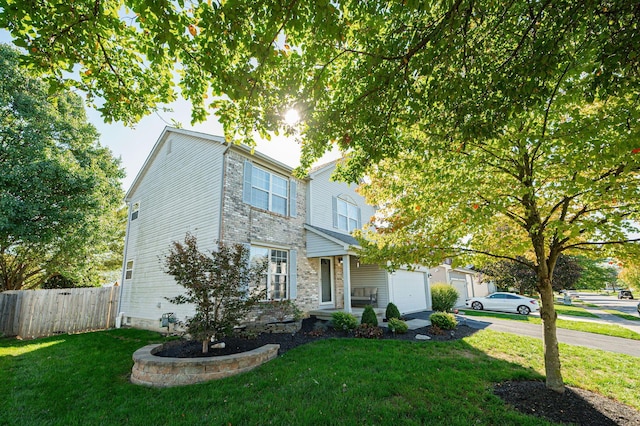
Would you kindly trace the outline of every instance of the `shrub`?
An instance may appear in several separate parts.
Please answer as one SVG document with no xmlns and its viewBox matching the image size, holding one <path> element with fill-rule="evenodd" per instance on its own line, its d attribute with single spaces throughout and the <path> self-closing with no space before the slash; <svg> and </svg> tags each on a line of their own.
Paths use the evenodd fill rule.
<svg viewBox="0 0 640 426">
<path fill-rule="evenodd" d="M 436 283 L 431 286 L 432 304 L 433 310 L 439 312 L 448 312 L 452 310 L 459 296 L 458 292 L 452 285 L 441 283 Z"/>
<path fill-rule="evenodd" d="M 357 318 L 353 315 L 345 312 L 337 311 L 332 314 L 332 321 L 334 329 L 341 330 L 346 332 L 355 329 L 358 325 Z"/>
<path fill-rule="evenodd" d="M 393 303 L 389 303 L 386 308 L 385 316 L 387 320 L 396 319 L 401 319 L 401 315 L 399 310 L 397 306 Z"/>
<path fill-rule="evenodd" d="M 406 322 L 400 319 L 396 318 L 390 318 L 388 321 L 388 326 L 389 330 L 393 333 L 403 334 L 407 333 L 408 329 L 408 326 Z"/>
<path fill-rule="evenodd" d="M 368 324 L 363 323 L 356 328 L 355 333 L 355 337 L 359 338 L 378 339 L 382 338 L 383 334 L 382 328 Z"/>
<path fill-rule="evenodd" d="M 378 322 L 377 317 L 374 310 L 372 306 L 368 305 L 367 305 L 364 310 L 361 320 L 361 324 L 366 324 L 377 327 L 378 326 Z"/>
<path fill-rule="evenodd" d="M 457 320 L 453 314 L 445 312 L 436 312 L 430 315 L 430 319 L 432 324 L 444 330 L 451 330 L 455 328 L 457 324 Z"/>
<path fill-rule="evenodd" d="M 202 352 L 207 353 L 210 339 L 219 340 L 231 334 L 233 330 L 253 307 L 264 297 L 263 292 L 250 292 L 251 288 L 260 288 L 260 284 L 267 267 L 266 261 L 256 264 L 249 264 L 249 249 L 240 244 L 228 246 L 218 242 L 217 250 L 205 252 L 199 250 L 195 236 L 187 233 L 184 243 L 173 242 L 169 253 L 164 260 L 165 272 L 173 276 L 177 284 L 185 288 L 185 294 L 165 299 L 174 304 L 194 304 L 196 313 L 186 321 L 186 328 L 191 337 L 202 342 Z"/>
</svg>

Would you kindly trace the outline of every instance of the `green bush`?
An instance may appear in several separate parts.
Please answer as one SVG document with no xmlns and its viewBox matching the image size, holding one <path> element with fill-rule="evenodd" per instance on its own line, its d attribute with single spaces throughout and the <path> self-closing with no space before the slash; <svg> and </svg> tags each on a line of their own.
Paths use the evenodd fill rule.
<svg viewBox="0 0 640 426">
<path fill-rule="evenodd" d="M 452 285 L 441 283 L 436 283 L 431 286 L 432 304 L 432 310 L 439 312 L 448 312 L 452 310 L 459 296 L 458 292 Z"/>
<path fill-rule="evenodd" d="M 390 318 L 388 321 L 388 326 L 389 330 L 393 333 L 403 334 L 407 333 L 408 329 L 408 326 L 406 322 L 400 319 L 396 318 Z"/>
<path fill-rule="evenodd" d="M 374 310 L 372 306 L 368 305 L 367 305 L 364 310 L 361 320 L 361 324 L 366 324 L 377 327 L 378 326 L 378 322 L 377 317 Z"/>
<path fill-rule="evenodd" d="M 337 311 L 332 314 L 332 320 L 333 328 L 337 330 L 341 330 L 346 332 L 354 329 L 358 326 L 358 322 L 357 318 L 353 315 L 345 312 Z"/>
<path fill-rule="evenodd" d="M 383 334 L 382 328 L 368 324 L 363 323 L 356 328 L 355 333 L 355 337 L 359 338 L 378 339 L 382 338 Z"/>
<path fill-rule="evenodd" d="M 385 316 L 387 320 L 396 319 L 401 319 L 401 315 L 399 310 L 397 306 L 393 303 L 389 303 L 386 308 Z"/>
<path fill-rule="evenodd" d="M 436 312 L 431 314 L 430 318 L 432 325 L 436 326 L 444 330 L 450 330 L 454 329 L 457 325 L 457 321 L 454 315 L 450 313 L 444 312 Z"/>
</svg>

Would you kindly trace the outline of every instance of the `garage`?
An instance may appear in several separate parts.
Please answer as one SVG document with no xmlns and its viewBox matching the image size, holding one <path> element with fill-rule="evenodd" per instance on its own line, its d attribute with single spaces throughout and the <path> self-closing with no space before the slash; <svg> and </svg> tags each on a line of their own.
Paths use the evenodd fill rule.
<svg viewBox="0 0 640 426">
<path fill-rule="evenodd" d="M 459 296 L 455 306 L 459 307 L 461 306 L 465 306 L 465 302 L 468 298 L 467 291 L 467 283 L 465 279 L 461 279 L 451 278 L 451 284 L 458 292 Z"/>
<path fill-rule="evenodd" d="M 426 280 L 424 272 L 408 271 L 402 269 L 391 274 L 390 287 L 393 303 L 397 305 L 399 310 L 402 314 L 421 311 L 428 309 Z"/>
</svg>

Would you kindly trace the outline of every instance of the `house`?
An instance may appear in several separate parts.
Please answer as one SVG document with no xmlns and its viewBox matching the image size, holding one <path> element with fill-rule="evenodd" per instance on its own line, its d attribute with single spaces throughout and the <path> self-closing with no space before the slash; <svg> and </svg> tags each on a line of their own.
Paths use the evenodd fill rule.
<svg viewBox="0 0 640 426">
<path fill-rule="evenodd" d="M 375 265 L 362 264 L 356 255 L 357 242 L 349 233 L 376 212 L 356 191 L 355 186 L 329 180 L 336 162 L 315 169 L 304 179 L 295 178 L 290 167 L 246 147 L 226 144 L 223 138 L 197 132 L 166 127 L 163 131 L 125 197 L 129 212 L 124 254 L 120 307 L 122 324 L 149 329 L 159 329 L 162 315 L 171 312 L 180 320 L 193 314 L 193 306 L 173 305 L 166 300 L 183 293 L 184 289 L 176 284 L 173 277 L 163 272 L 162 260 L 173 241 L 183 241 L 187 232 L 197 236 L 200 248 L 213 248 L 217 242 L 249 245 L 251 256 L 265 256 L 269 261 L 269 269 L 264 281 L 268 300 L 292 299 L 304 313 L 336 309 L 351 311 L 360 291 L 375 291 L 377 306 L 384 309 L 388 302 L 395 302 L 403 313 L 428 309 L 431 303 L 427 270 L 389 272 Z"/>
<path fill-rule="evenodd" d="M 455 306 L 465 306 L 465 301 L 472 297 L 481 297 L 495 292 L 495 286 L 491 283 L 487 283 L 482 281 L 480 274 L 476 271 L 468 267 L 452 267 L 449 258 L 444 263 L 429 270 L 430 278 L 430 283 L 444 283 L 452 285 L 458 291 L 459 297 Z"/>
</svg>

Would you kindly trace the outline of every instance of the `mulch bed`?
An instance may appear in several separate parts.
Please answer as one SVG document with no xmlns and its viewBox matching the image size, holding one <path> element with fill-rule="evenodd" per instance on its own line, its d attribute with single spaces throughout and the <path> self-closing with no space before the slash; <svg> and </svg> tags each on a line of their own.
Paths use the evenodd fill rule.
<svg viewBox="0 0 640 426">
<path fill-rule="evenodd" d="M 595 393 L 568 386 L 562 395 L 548 389 L 542 381 L 511 381 L 498 384 L 494 387 L 494 394 L 520 412 L 540 417 L 557 423 L 600 426 L 619 425 L 640 425 L 640 412 L 630 407 Z M 194 357 L 227 355 L 252 350 L 267 344 L 274 343 L 280 345 L 279 355 L 298 346 L 320 339 L 353 337 L 353 334 L 346 334 L 328 327 L 326 322 L 313 319 L 304 319 L 301 330 L 294 334 L 264 333 L 251 338 L 229 337 L 224 339 L 225 348 L 210 348 L 208 354 L 202 354 L 202 346 L 200 342 L 190 341 L 179 341 L 167 346 L 164 350 L 155 355 L 170 357 Z M 471 335 L 479 330 L 460 324 L 455 330 L 442 333 L 429 327 L 409 331 L 405 334 L 392 334 L 387 329 L 381 338 L 414 341 L 417 334 L 428 335 L 431 341 L 444 341 L 457 340 Z"/>
<path fill-rule="evenodd" d="M 630 407 L 595 393 L 582 389 L 566 386 L 564 394 L 559 394 L 547 388 L 543 382 L 535 381 L 511 381 L 498 384 L 494 387 L 494 393 L 518 411 L 560 423 L 582 425 L 605 426 L 617 425 L 634 426 L 640 425 L 640 412 Z"/>
<path fill-rule="evenodd" d="M 280 344 L 279 355 L 298 346 L 315 341 L 330 338 L 354 337 L 353 333 L 347 333 L 335 330 L 328 326 L 328 322 L 309 318 L 302 321 L 302 328 L 294 334 L 280 333 L 263 333 L 251 338 L 235 337 L 228 337 L 222 340 L 225 348 L 217 348 L 211 345 L 207 354 L 203 354 L 201 342 L 184 340 L 167 346 L 164 350 L 155 354 L 156 356 L 187 358 L 228 355 L 252 350 L 267 344 Z M 393 334 L 386 329 L 381 339 L 390 339 L 415 341 L 418 334 L 427 335 L 433 341 L 443 341 L 456 340 L 469 336 L 478 330 L 467 326 L 461 325 L 454 330 L 438 332 L 430 327 L 426 327 L 414 330 L 410 330 L 404 334 Z"/>
</svg>

